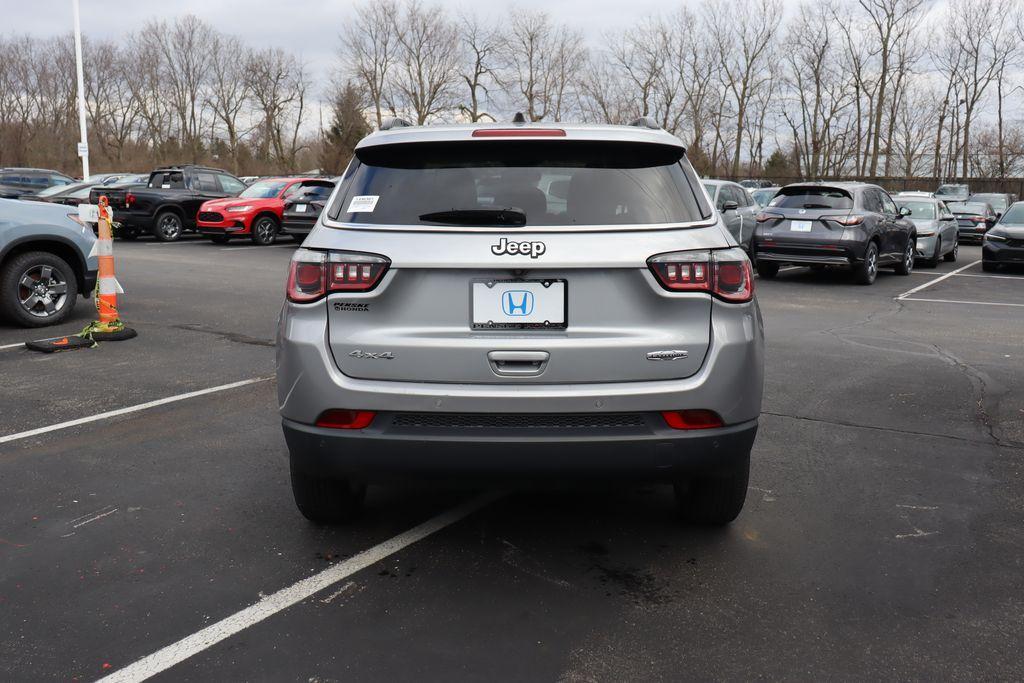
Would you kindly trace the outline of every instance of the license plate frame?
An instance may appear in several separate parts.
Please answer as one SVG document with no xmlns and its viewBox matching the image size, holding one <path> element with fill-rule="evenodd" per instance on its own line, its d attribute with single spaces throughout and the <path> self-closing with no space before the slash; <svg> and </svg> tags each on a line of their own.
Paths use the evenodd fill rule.
<svg viewBox="0 0 1024 683">
<path fill-rule="evenodd" d="M 813 221 L 807 220 L 791 220 L 790 225 L 790 231 L 797 232 L 811 232 L 813 225 Z"/>
<path fill-rule="evenodd" d="M 308 206 L 307 204 L 297 204 L 293 207 L 295 212 L 299 213 L 303 213 L 307 212 Z"/>
<path fill-rule="evenodd" d="M 479 278 L 469 281 L 468 318 L 471 330 L 567 330 L 569 317 L 568 304 L 568 280 L 561 278 L 537 279 L 490 279 Z M 491 319 L 484 321 L 482 315 L 477 317 L 477 293 L 492 290 L 497 286 L 520 285 L 519 289 L 503 288 L 502 291 L 531 292 L 531 313 L 536 306 L 537 292 L 543 292 L 553 286 L 561 288 L 561 298 L 556 293 L 545 302 L 545 306 L 550 306 L 552 301 L 559 301 L 562 320 L 553 322 L 549 320 L 532 320 L 524 322 L 509 321 L 510 316 L 505 315 L 498 322 Z M 481 290 L 481 286 L 488 289 Z M 538 285 L 544 289 L 537 289 Z M 524 317 L 533 317 L 531 314 Z"/>
</svg>

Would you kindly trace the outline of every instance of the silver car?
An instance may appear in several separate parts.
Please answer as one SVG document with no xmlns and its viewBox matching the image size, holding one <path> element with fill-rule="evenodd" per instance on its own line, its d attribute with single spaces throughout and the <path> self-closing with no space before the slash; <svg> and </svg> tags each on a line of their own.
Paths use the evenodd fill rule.
<svg viewBox="0 0 1024 683">
<path fill-rule="evenodd" d="M 756 217 L 760 206 L 751 196 L 747 189 L 734 182 L 719 180 L 704 180 L 703 184 L 712 202 L 721 215 L 727 229 L 740 245 L 749 252 L 750 241 L 756 226 Z"/>
<path fill-rule="evenodd" d="M 352 517 L 361 505 L 366 483 L 398 478 L 631 478 L 672 483 L 685 517 L 702 523 L 727 524 L 742 510 L 762 397 L 763 329 L 749 261 L 707 199 L 677 137 L 645 125 L 486 124 L 414 127 L 400 122 L 364 138 L 312 231 L 292 259 L 276 347 L 279 400 L 297 508 L 309 519 L 328 523 Z"/>
<path fill-rule="evenodd" d="M 917 237 L 914 254 L 916 259 L 920 259 L 929 267 L 936 267 L 941 259 L 955 263 L 958 253 L 958 221 L 942 200 L 909 192 L 896 195 L 893 199 L 901 209 L 906 209 L 910 212 L 906 217 L 915 225 Z"/>
</svg>

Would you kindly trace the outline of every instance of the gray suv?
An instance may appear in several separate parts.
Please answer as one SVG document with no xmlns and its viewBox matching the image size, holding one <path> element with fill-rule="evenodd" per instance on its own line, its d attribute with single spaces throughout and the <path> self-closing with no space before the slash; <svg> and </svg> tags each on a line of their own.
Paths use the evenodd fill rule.
<svg viewBox="0 0 1024 683">
<path fill-rule="evenodd" d="M 74 207 L 40 202 L 0 199 L 0 315 L 8 321 L 24 327 L 39 327 L 61 323 L 70 315 L 79 295 L 89 298 L 96 283 L 98 259 L 94 252 L 95 236 L 91 227 L 81 222 Z"/>
<path fill-rule="evenodd" d="M 685 518 L 709 524 L 727 524 L 742 510 L 762 397 L 764 328 L 753 290 L 751 263 L 711 206 L 677 138 L 642 121 L 635 125 L 491 124 L 415 127 L 393 122 L 363 140 L 315 226 L 292 259 L 277 341 L 277 374 L 280 410 L 290 457 L 293 491 L 299 510 L 312 521 L 346 520 L 359 510 L 367 483 L 390 479 L 548 477 L 656 480 L 673 484 Z"/>
</svg>

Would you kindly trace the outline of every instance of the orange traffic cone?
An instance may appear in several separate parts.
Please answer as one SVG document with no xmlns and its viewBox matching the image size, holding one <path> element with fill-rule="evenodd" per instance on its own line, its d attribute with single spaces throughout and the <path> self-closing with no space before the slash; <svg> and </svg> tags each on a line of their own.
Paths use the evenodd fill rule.
<svg viewBox="0 0 1024 683">
<path fill-rule="evenodd" d="M 135 330 L 126 327 L 119 317 L 117 306 L 117 294 L 125 292 L 116 279 L 114 270 L 113 247 L 111 223 L 111 212 L 106 195 L 99 198 L 98 237 L 96 244 L 96 253 L 98 257 L 98 278 L 96 294 L 96 305 L 99 319 L 87 326 L 79 336 L 86 337 L 96 341 L 116 341 L 128 339 L 138 336 Z"/>
</svg>

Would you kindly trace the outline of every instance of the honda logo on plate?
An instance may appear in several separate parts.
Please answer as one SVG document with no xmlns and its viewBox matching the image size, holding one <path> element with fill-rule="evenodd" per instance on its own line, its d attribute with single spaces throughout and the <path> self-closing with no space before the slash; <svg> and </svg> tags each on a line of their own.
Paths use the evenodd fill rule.
<svg viewBox="0 0 1024 683">
<path fill-rule="evenodd" d="M 502 295 L 502 309 L 505 314 L 509 316 L 528 316 L 533 312 L 534 306 L 534 296 L 532 292 L 524 290 L 507 290 Z"/>
</svg>

